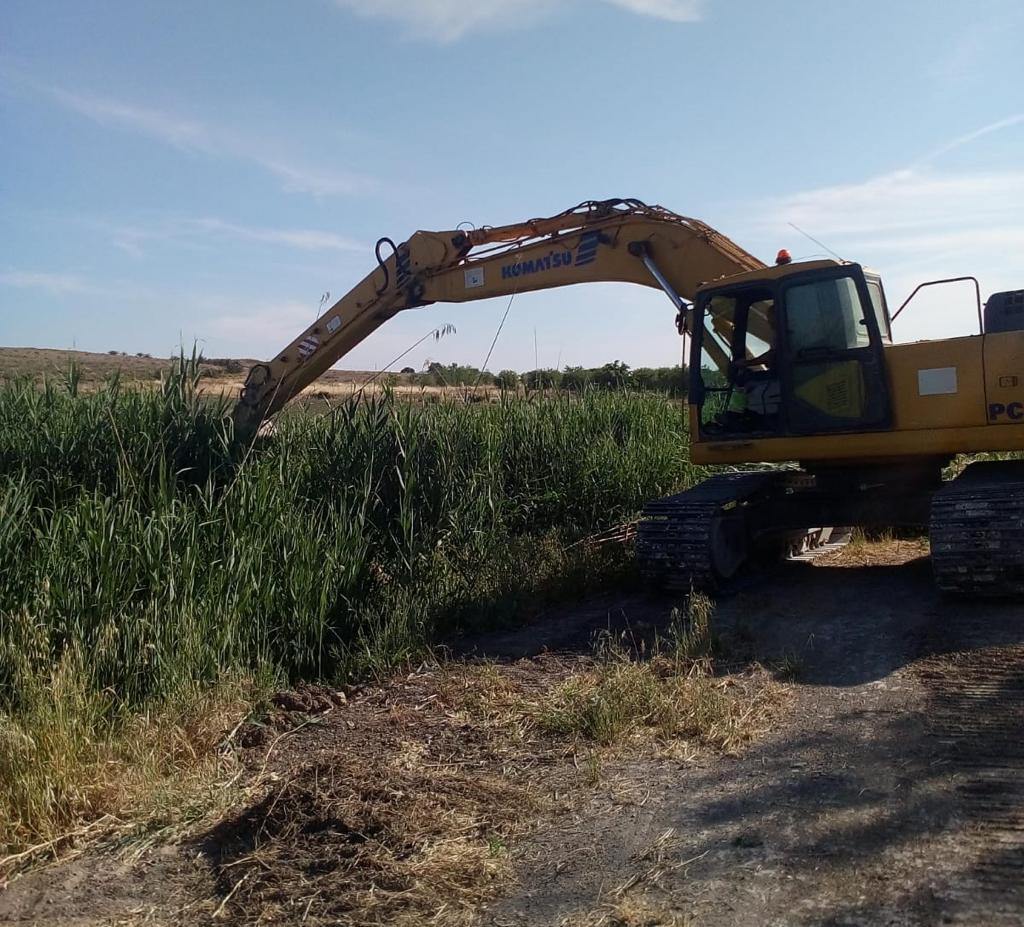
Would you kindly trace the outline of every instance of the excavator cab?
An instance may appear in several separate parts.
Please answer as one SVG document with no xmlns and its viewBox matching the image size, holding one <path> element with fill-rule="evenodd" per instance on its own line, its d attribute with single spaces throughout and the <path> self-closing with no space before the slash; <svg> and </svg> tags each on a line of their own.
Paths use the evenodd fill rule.
<svg viewBox="0 0 1024 927">
<path fill-rule="evenodd" d="M 890 341 L 889 320 L 880 281 L 855 264 L 822 261 L 776 267 L 733 277 L 728 284 L 704 287 L 698 294 L 694 309 L 691 363 L 691 401 L 697 405 L 700 435 L 707 440 L 817 435 L 836 432 L 885 430 L 891 426 L 891 411 L 884 362 L 884 344 Z"/>
</svg>

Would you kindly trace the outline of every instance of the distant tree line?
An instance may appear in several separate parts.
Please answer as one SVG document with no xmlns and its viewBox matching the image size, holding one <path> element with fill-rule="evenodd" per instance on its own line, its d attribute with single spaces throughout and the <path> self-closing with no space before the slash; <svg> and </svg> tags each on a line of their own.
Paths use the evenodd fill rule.
<svg viewBox="0 0 1024 927">
<path fill-rule="evenodd" d="M 582 391 L 586 389 L 613 390 L 628 388 L 644 391 L 660 392 L 678 399 L 686 395 L 686 367 L 634 368 L 617 360 L 599 367 L 567 366 L 561 370 L 551 368 L 527 371 L 522 373 L 509 369 L 493 373 L 470 366 L 455 364 L 430 363 L 423 371 L 418 372 L 408 367 L 401 370 L 406 381 L 419 385 L 442 386 L 463 386 L 486 385 L 509 389 L 524 388 L 528 390 L 555 389 Z"/>
</svg>

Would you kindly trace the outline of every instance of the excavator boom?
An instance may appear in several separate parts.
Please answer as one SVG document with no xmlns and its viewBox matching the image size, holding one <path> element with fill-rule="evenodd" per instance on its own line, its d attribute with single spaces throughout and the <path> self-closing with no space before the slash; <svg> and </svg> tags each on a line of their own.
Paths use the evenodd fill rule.
<svg viewBox="0 0 1024 927">
<path fill-rule="evenodd" d="M 725 276 L 764 268 L 762 262 L 707 224 L 632 199 L 587 202 L 554 216 L 505 226 L 437 232 L 418 231 L 401 245 L 384 238 L 376 243 L 377 267 L 271 361 L 255 365 L 250 371 L 235 412 L 236 432 L 244 434 L 252 431 L 398 312 L 439 302 L 462 302 L 588 282 L 618 281 L 665 288 L 674 299 L 691 299 L 699 285 Z"/>
</svg>

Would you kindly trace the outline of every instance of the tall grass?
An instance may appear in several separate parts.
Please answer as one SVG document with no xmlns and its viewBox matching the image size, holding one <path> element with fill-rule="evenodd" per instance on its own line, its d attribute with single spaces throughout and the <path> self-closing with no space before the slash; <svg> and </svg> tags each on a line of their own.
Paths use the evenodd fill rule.
<svg viewBox="0 0 1024 927">
<path fill-rule="evenodd" d="M 22 769 L 47 762 L 43 715 L 76 742 L 151 706 L 194 697 L 232 675 L 272 682 L 300 678 L 346 678 L 380 671 L 423 649 L 438 632 L 463 619 L 512 615 L 521 602 L 577 582 L 593 565 L 566 551 L 569 543 L 632 515 L 644 501 L 692 480 L 678 407 L 652 395 L 596 393 L 579 398 L 506 399 L 487 405 L 400 403 L 389 396 L 346 405 L 327 417 L 293 416 L 251 449 L 234 447 L 226 404 L 198 397 L 198 364 L 183 358 L 154 391 L 126 389 L 114 380 L 100 391 L 81 395 L 73 370 L 61 383 L 0 385 L 0 754 Z M 6 808 L 7 817 L 32 822 L 41 811 Z M 19 771 L 0 762 L 0 788 Z M 58 738 L 51 749 L 58 754 L 70 748 Z"/>
</svg>

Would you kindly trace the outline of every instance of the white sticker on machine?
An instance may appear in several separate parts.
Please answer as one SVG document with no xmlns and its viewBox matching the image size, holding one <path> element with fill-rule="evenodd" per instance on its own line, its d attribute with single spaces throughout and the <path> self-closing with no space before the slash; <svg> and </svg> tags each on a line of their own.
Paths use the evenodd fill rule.
<svg viewBox="0 0 1024 927">
<path fill-rule="evenodd" d="M 298 351 L 301 360 L 305 360 L 317 350 L 320 344 L 319 338 L 314 335 L 309 335 L 299 342 Z"/>
<path fill-rule="evenodd" d="M 465 289 L 484 287 L 484 270 L 482 267 L 465 269 Z"/>
<path fill-rule="evenodd" d="M 922 369 L 918 370 L 918 390 L 920 396 L 956 394 L 958 391 L 956 366 L 939 368 Z"/>
<path fill-rule="evenodd" d="M 341 326 L 341 321 L 340 317 L 336 316 L 328 320 L 326 324 L 327 331 L 332 334 Z"/>
</svg>

